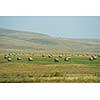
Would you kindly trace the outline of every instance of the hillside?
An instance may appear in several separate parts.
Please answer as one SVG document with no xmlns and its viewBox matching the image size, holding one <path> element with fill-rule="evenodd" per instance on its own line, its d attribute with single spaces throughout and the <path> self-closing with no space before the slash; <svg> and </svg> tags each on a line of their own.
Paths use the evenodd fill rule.
<svg viewBox="0 0 100 100">
<path fill-rule="evenodd" d="M 18 52 L 39 52 L 37 53 L 46 52 L 44 53 L 53 52 L 72 52 L 70 53 L 77 52 L 96 52 L 100 51 L 100 40 L 92 39 L 75 39 L 59 38 L 53 37 L 46 35 L 38 33 L 30 32 L 19 31 L 13 30 L 4 29 L 0 29 L 0 52 L 13 52 L 11 51 Z"/>
</svg>

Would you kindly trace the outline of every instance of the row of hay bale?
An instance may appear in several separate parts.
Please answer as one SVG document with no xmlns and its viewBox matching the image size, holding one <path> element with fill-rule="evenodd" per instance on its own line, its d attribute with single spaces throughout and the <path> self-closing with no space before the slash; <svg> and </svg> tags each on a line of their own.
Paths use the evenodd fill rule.
<svg viewBox="0 0 100 100">
<path fill-rule="evenodd" d="M 63 55 L 59 55 L 57 56 L 59 57 L 55 58 L 54 59 L 55 62 L 59 62 L 61 57 L 62 59 L 63 57 L 64 61 L 68 61 L 71 60 L 71 57 L 64 57 Z M 90 61 L 96 60 L 98 56 L 99 58 L 100 56 L 100 54 L 96 54 L 98 55 L 91 55 L 89 58 Z M 8 54 L 9 55 L 4 55 L 4 59 L 7 59 L 8 61 L 12 61 L 12 57 Z M 52 54 L 48 54 L 47 58 L 48 56 L 48 58 L 52 58 L 54 56 Z M 28 57 L 28 61 L 32 61 L 34 59 L 32 57 Z M 19 56 L 18 58 L 17 56 L 17 60 L 21 60 L 23 59 Z M 47 57 L 45 56 L 47 55 L 42 55 L 42 57 Z"/>
<path fill-rule="evenodd" d="M 8 61 L 12 61 L 12 59 L 9 54 L 8 55 L 4 55 L 4 59 L 7 59 Z"/>
<path fill-rule="evenodd" d="M 89 60 L 92 61 L 97 59 L 97 57 L 93 55 L 90 57 L 89 56 Z"/>
<path fill-rule="evenodd" d="M 54 57 L 53 56 L 52 54 L 48 54 L 47 57 L 50 58 Z M 46 55 L 43 54 L 42 57 L 46 57 Z"/>
<path fill-rule="evenodd" d="M 58 55 L 58 58 L 55 58 L 54 59 L 55 62 L 59 62 L 61 60 L 59 58 L 63 58 L 65 56 L 62 55 Z M 64 61 L 68 61 L 71 60 L 71 57 L 65 57 L 64 60 Z M 52 58 L 54 56 L 52 54 L 48 54 L 47 56 L 48 58 Z M 46 55 L 42 55 L 42 57 L 46 57 Z"/>
<path fill-rule="evenodd" d="M 5 59 L 9 60 L 7 61 L 12 61 L 12 57 L 11 57 L 7 55 L 5 55 L 4 58 Z M 34 59 L 32 57 L 28 57 L 28 61 L 32 61 Z M 21 57 L 17 57 L 17 60 L 22 60 L 22 58 Z"/>
<path fill-rule="evenodd" d="M 65 56 L 64 61 L 68 61 L 67 62 L 72 59 L 70 58 L 72 57 L 66 57 Z M 59 62 L 60 60 L 57 58 L 54 59 L 55 62 Z"/>
<path fill-rule="evenodd" d="M 48 54 L 47 57 L 50 58 L 54 57 L 54 55 L 50 54 Z M 65 56 L 61 55 L 58 55 L 59 58 L 63 58 Z M 42 55 L 42 57 L 46 57 L 46 55 Z"/>
</svg>

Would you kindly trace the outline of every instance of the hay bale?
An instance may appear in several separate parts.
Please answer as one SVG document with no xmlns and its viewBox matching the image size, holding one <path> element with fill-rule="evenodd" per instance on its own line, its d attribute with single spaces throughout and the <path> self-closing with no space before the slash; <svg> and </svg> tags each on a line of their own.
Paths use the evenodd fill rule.
<svg viewBox="0 0 100 100">
<path fill-rule="evenodd" d="M 12 58 L 8 57 L 7 59 L 8 61 L 12 61 Z"/>
<path fill-rule="evenodd" d="M 21 60 L 22 58 L 21 57 L 17 57 L 17 60 Z"/>
<path fill-rule="evenodd" d="M 31 57 L 29 57 L 28 60 L 31 61 L 34 59 Z"/>
<path fill-rule="evenodd" d="M 57 58 L 54 59 L 55 62 L 59 62 L 59 59 Z"/>
<path fill-rule="evenodd" d="M 64 56 L 60 55 L 59 54 L 59 58 L 62 58 Z"/>
<path fill-rule="evenodd" d="M 45 57 L 45 55 L 42 55 L 42 57 Z"/>
<path fill-rule="evenodd" d="M 100 54 L 99 54 L 96 56 L 100 57 Z"/>
<path fill-rule="evenodd" d="M 66 57 L 65 59 L 64 57 L 64 61 L 69 61 L 68 57 Z"/>
<path fill-rule="evenodd" d="M 86 55 L 87 56 L 89 56 L 88 52 Z"/>
<path fill-rule="evenodd" d="M 69 60 L 71 60 L 71 57 L 68 57 Z"/>
<path fill-rule="evenodd" d="M 5 54 L 4 59 L 7 59 L 9 57 L 6 55 Z"/>
<path fill-rule="evenodd" d="M 53 56 L 49 54 L 48 57 L 49 58 L 51 58 Z"/>
<path fill-rule="evenodd" d="M 10 53 L 7 55 L 11 56 L 11 53 Z"/>
<path fill-rule="evenodd" d="M 93 58 L 91 57 L 88 58 L 90 59 L 88 60 L 93 61 Z"/>
<path fill-rule="evenodd" d="M 96 56 L 90 56 L 94 59 L 92 60 L 96 60 Z"/>
</svg>

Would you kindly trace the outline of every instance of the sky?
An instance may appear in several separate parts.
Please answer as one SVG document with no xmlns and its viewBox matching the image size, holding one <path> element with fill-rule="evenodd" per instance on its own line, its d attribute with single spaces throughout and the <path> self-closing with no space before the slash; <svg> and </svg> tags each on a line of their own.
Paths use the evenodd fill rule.
<svg viewBox="0 0 100 100">
<path fill-rule="evenodd" d="M 41 33 L 53 36 L 64 38 L 93 38 L 100 39 L 100 17 L 94 16 L 86 16 L 88 17 L 84 16 L 83 17 L 81 16 L 79 17 L 75 16 L 0 16 L 0 28 L 14 29 L 16 30 L 27 31 Z"/>
</svg>

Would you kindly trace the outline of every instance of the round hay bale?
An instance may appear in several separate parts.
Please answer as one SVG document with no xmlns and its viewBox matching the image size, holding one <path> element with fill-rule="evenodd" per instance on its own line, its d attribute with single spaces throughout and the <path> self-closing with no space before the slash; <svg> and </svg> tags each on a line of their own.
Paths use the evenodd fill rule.
<svg viewBox="0 0 100 100">
<path fill-rule="evenodd" d="M 31 61 L 34 59 L 31 57 L 29 57 L 28 60 Z"/>
<path fill-rule="evenodd" d="M 10 53 L 7 55 L 11 56 L 11 53 Z"/>
<path fill-rule="evenodd" d="M 100 54 L 99 54 L 96 56 L 100 57 Z"/>
<path fill-rule="evenodd" d="M 7 59 L 8 61 L 12 61 L 12 58 L 8 57 Z"/>
<path fill-rule="evenodd" d="M 59 59 L 57 58 L 54 59 L 55 62 L 59 62 Z"/>
<path fill-rule="evenodd" d="M 9 57 L 6 55 L 5 54 L 4 59 L 7 59 Z"/>
<path fill-rule="evenodd" d="M 21 60 L 22 58 L 21 57 L 17 57 L 17 60 Z"/>
<path fill-rule="evenodd" d="M 45 57 L 45 55 L 42 55 L 42 57 Z"/>
<path fill-rule="evenodd" d="M 53 56 L 49 55 L 48 54 L 48 58 L 51 58 Z"/>
<path fill-rule="evenodd" d="M 97 56 L 97 54 L 94 54 L 94 56 Z"/>
<path fill-rule="evenodd" d="M 69 60 L 71 60 L 71 57 L 68 57 Z"/>
<path fill-rule="evenodd" d="M 62 58 L 64 56 L 60 55 L 59 54 L 59 58 Z"/>
<path fill-rule="evenodd" d="M 69 61 L 68 57 L 66 57 L 65 59 L 64 57 L 64 61 Z"/>
<path fill-rule="evenodd" d="M 95 60 L 96 60 L 96 56 L 90 56 Z"/>
<path fill-rule="evenodd" d="M 90 59 L 88 60 L 93 61 L 93 58 L 91 57 L 88 58 Z"/>
</svg>

